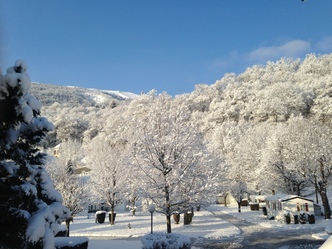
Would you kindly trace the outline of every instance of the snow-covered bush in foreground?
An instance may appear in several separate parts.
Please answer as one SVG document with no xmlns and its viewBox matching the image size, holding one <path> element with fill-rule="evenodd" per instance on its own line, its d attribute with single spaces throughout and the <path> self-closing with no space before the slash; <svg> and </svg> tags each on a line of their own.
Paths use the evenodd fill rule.
<svg viewBox="0 0 332 249">
<path fill-rule="evenodd" d="M 28 75 L 26 74 L 27 66 L 23 61 L 18 60 L 13 67 L 8 68 L 6 75 L 0 75 L 0 212 L 2 215 L 0 221 L 0 248 L 29 248 L 40 249 L 38 248 L 50 249 L 54 249 L 54 237 L 59 228 L 59 224 L 70 214 L 68 209 L 62 205 L 62 197 L 54 188 L 53 184 L 49 176 L 43 167 L 46 155 L 39 150 L 39 144 L 48 131 L 52 130 L 54 127 L 46 118 L 40 117 L 40 110 L 41 106 L 40 102 L 28 93 L 31 83 Z"/>
<path fill-rule="evenodd" d="M 189 237 L 180 234 L 174 233 L 152 233 L 154 234 L 149 234 L 142 237 L 141 241 L 143 245 L 141 249 L 190 249 L 191 247 L 191 241 Z"/>
<path fill-rule="evenodd" d="M 55 249 L 84 249 L 88 248 L 89 238 L 85 237 L 58 237 L 56 238 L 55 239 Z"/>
</svg>

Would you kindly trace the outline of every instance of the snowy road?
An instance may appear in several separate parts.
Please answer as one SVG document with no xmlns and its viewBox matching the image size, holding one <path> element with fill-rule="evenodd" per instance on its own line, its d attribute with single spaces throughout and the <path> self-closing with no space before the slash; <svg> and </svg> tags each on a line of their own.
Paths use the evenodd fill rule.
<svg viewBox="0 0 332 249">
<path fill-rule="evenodd" d="M 310 249 L 315 249 L 324 243 L 324 241 L 312 238 L 312 233 L 316 231 L 311 228 L 306 230 L 305 229 L 297 230 L 291 230 L 283 231 L 279 229 L 264 227 L 235 217 L 224 213 L 220 211 L 213 211 L 216 217 L 228 222 L 239 228 L 241 230 L 241 234 L 233 237 L 234 238 L 225 238 L 225 240 L 220 239 L 216 240 L 206 239 L 196 240 L 195 246 L 198 248 L 210 249 L 234 249 L 238 248 L 277 249 L 303 249 L 301 248 Z M 318 227 L 317 232 L 321 231 Z"/>
</svg>

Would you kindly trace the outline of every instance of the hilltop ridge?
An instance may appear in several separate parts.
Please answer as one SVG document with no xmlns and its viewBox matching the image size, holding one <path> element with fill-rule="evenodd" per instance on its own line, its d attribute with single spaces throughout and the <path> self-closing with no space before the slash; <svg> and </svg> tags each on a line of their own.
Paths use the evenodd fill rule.
<svg viewBox="0 0 332 249">
<path fill-rule="evenodd" d="M 30 90 L 31 94 L 35 96 L 42 104 L 43 106 L 47 106 L 52 105 L 55 101 L 61 104 L 72 105 L 80 105 L 88 107 L 89 106 L 101 106 L 99 105 L 108 106 L 117 105 L 118 103 L 134 99 L 139 95 L 130 92 L 126 92 L 111 90 L 103 90 L 91 88 L 85 88 L 73 86 L 61 86 L 52 84 L 48 84 L 33 82 Z"/>
</svg>

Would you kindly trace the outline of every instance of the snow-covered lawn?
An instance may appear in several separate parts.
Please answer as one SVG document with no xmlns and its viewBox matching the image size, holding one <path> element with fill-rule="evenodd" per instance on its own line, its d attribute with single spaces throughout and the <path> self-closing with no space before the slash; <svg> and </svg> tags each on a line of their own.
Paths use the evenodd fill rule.
<svg viewBox="0 0 332 249">
<path fill-rule="evenodd" d="M 74 223 L 71 224 L 70 236 L 86 236 L 90 238 L 89 249 L 107 249 L 111 248 L 132 249 L 141 248 L 140 236 L 141 237 L 151 232 L 151 215 L 147 212 L 137 212 L 135 217 L 132 217 L 130 212 L 116 213 L 115 225 L 111 226 L 106 216 L 105 223 L 101 224 L 95 223 L 94 214 L 81 214 L 74 219 Z M 256 224 L 260 224 L 263 227 L 272 227 L 275 229 L 285 230 L 292 229 L 322 228 L 322 233 L 317 234 L 313 234 L 313 237 L 319 239 L 327 239 L 328 235 L 324 231 L 328 223 L 323 217 L 316 217 L 316 224 L 283 224 L 274 220 L 267 220 L 261 211 L 251 211 L 249 207 L 242 207 L 242 212 L 238 213 L 236 207 L 226 207 L 218 205 L 213 205 L 208 208 L 194 213 L 193 222 L 189 225 L 183 225 L 183 214 L 178 225 L 172 219 L 172 232 L 182 234 L 194 238 L 213 238 L 230 237 L 239 235 L 240 231 L 237 227 L 216 217 L 209 210 L 216 212 L 222 211 L 236 217 Z M 166 232 L 166 218 L 163 214 L 154 213 L 153 218 L 153 232 Z M 128 224 L 130 224 L 131 229 L 128 229 Z"/>
</svg>

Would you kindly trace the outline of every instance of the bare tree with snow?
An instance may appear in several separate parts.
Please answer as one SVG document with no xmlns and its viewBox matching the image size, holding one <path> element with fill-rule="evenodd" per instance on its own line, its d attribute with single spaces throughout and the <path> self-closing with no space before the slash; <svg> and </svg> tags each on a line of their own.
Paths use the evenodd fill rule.
<svg viewBox="0 0 332 249">
<path fill-rule="evenodd" d="M 111 224 L 114 225 L 114 216 L 115 206 L 124 201 L 125 201 L 125 197 L 128 183 L 127 178 L 129 173 L 127 160 L 125 154 L 127 145 L 127 141 L 119 138 L 103 137 L 100 136 L 93 139 L 88 145 L 86 149 L 88 151 L 86 161 L 91 169 L 89 182 L 93 186 L 95 201 L 104 201 L 111 207 Z"/>
<path fill-rule="evenodd" d="M 156 204 L 157 211 L 166 214 L 167 233 L 171 233 L 171 224 L 170 217 L 175 211 L 185 212 L 191 207 L 203 203 L 209 195 L 210 190 L 212 197 L 217 184 L 219 164 L 212 159 L 205 146 L 202 135 L 197 130 L 190 120 L 190 113 L 186 106 L 173 100 L 170 96 L 164 93 L 157 95 L 154 91 L 132 102 L 129 107 L 132 118 L 130 123 L 132 128 L 132 135 L 135 139 L 132 143 L 132 147 L 135 171 L 142 185 L 144 196 Z"/>
<path fill-rule="evenodd" d="M 69 140 L 69 141 L 61 143 L 57 157 L 50 156 L 46 162 L 46 168 L 48 171 L 52 180 L 53 180 L 55 187 L 61 194 L 63 198 L 63 202 L 66 207 L 70 210 L 71 216 L 66 219 L 67 232 L 67 236 L 69 236 L 70 230 L 70 223 L 76 215 L 80 212 L 84 210 L 89 201 L 90 197 L 90 192 L 87 185 L 87 179 L 83 176 L 75 174 L 77 166 L 80 162 L 81 154 L 80 143 L 73 141 Z"/>
<path fill-rule="evenodd" d="M 283 155 L 283 161 L 284 167 L 295 174 L 304 181 L 309 181 L 314 188 L 320 195 L 324 209 L 325 216 L 327 219 L 331 218 L 331 211 L 327 195 L 327 189 L 331 184 L 331 164 L 332 158 L 331 154 L 332 148 L 332 133 L 330 128 L 320 122 L 312 120 L 308 120 L 303 118 L 292 118 L 284 128 L 284 132 L 278 135 L 280 136 L 279 142 L 282 146 L 279 149 Z"/>
</svg>

